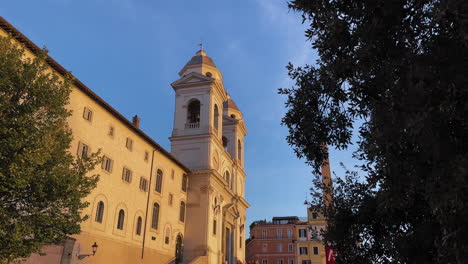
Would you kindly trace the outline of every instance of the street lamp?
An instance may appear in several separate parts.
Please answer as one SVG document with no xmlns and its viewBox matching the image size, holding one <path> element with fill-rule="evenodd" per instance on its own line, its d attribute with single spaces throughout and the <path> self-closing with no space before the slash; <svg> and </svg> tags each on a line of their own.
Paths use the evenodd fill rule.
<svg viewBox="0 0 468 264">
<path fill-rule="evenodd" d="M 98 246 L 96 242 L 94 242 L 94 244 L 92 246 L 92 254 L 80 254 L 80 247 L 78 247 L 78 253 L 77 251 L 78 259 L 80 259 L 80 260 L 90 256 L 94 256 L 96 253 Z"/>
<path fill-rule="evenodd" d="M 92 244 L 92 248 L 93 256 L 94 256 L 97 250 L 98 246 L 96 242 L 94 242 L 93 246 Z"/>
</svg>

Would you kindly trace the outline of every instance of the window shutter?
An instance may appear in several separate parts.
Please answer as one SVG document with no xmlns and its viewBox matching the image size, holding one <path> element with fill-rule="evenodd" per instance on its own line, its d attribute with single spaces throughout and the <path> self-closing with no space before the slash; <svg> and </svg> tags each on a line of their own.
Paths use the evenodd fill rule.
<svg viewBox="0 0 468 264">
<path fill-rule="evenodd" d="M 112 172 L 113 168 L 113 161 L 111 158 L 110 163 L 110 168 L 109 172 Z"/>
<path fill-rule="evenodd" d="M 81 157 L 83 145 L 81 142 L 78 142 L 77 156 L 80 157 Z"/>
</svg>

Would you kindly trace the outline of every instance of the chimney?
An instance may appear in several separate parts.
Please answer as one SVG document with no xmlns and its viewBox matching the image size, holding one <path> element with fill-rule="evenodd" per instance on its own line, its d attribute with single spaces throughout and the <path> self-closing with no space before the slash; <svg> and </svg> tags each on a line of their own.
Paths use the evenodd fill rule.
<svg viewBox="0 0 468 264">
<path fill-rule="evenodd" d="M 139 128 L 140 122 L 140 117 L 139 119 L 138 115 L 135 115 L 132 119 L 132 121 L 133 125 L 137 128 Z"/>
</svg>

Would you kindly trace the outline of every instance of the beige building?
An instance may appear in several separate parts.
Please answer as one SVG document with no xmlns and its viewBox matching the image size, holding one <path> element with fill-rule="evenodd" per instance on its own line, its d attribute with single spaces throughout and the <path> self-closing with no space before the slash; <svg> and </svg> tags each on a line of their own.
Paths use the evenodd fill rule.
<svg viewBox="0 0 468 264">
<path fill-rule="evenodd" d="M 321 232 L 325 230 L 326 226 L 326 219 L 320 214 L 311 210 L 311 208 L 308 209 L 307 221 L 301 222 L 296 223 L 295 227 L 296 247 L 296 255 L 297 259 L 296 263 L 301 264 L 323 264 L 327 263 L 326 260 L 325 247 L 322 239 Z"/>
<path fill-rule="evenodd" d="M 177 263 L 235 263 L 245 261 L 244 247 L 246 210 L 249 206 L 244 197 L 245 174 L 244 169 L 244 137 L 247 133 L 241 113 L 223 86 L 222 74 L 205 52 L 201 50 L 179 71 L 180 79 L 171 84 L 175 92 L 174 128 L 171 138 L 171 152 L 164 149 L 139 128 L 139 118 L 135 116 L 131 122 L 78 80 L 74 80 L 69 107 L 73 114 L 69 119 L 69 125 L 73 132 L 73 140 L 70 151 L 78 156 L 87 154 L 100 149 L 104 157 L 102 165 L 92 171 L 101 175 L 97 186 L 86 199 L 91 204 L 82 212 L 90 217 L 81 226 L 81 234 L 75 235 L 63 244 L 48 247 L 44 249 L 49 255 L 45 257 L 34 255 L 24 263 L 150 263 L 154 264 Z M 33 57 L 38 54 L 39 48 L 0 16 L 0 36 L 11 36 L 26 49 L 26 56 Z M 51 57 L 47 59 L 50 69 L 61 76 L 69 73 Z M 99 247 L 95 256 L 88 256 L 95 241 Z"/>
</svg>

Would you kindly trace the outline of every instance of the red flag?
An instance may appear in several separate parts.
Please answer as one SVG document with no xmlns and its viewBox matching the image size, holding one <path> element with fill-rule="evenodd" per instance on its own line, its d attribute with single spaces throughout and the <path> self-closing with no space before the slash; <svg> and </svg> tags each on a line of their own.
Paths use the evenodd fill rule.
<svg viewBox="0 0 468 264">
<path fill-rule="evenodd" d="M 325 246 L 326 256 L 326 264 L 336 264 L 335 259 L 336 252 L 329 246 Z"/>
</svg>

